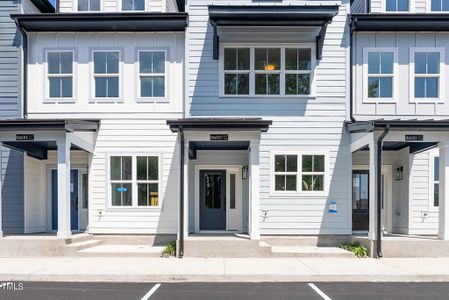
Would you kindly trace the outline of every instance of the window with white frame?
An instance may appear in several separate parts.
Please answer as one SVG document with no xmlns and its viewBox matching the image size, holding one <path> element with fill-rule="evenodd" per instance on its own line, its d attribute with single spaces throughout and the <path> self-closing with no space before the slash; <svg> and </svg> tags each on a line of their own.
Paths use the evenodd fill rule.
<svg viewBox="0 0 449 300">
<path fill-rule="evenodd" d="M 110 156 L 110 180 L 111 202 L 111 207 L 159 207 L 159 197 L 160 182 L 159 167 L 159 156 L 152 156 L 135 155 L 131 156 Z"/>
<path fill-rule="evenodd" d="M 440 98 L 440 88 L 441 84 L 440 79 L 441 75 L 440 64 L 441 55 L 440 51 L 429 51 L 413 50 L 412 53 L 414 65 L 412 69 L 413 74 L 414 94 L 414 98 L 419 99 L 435 99 Z"/>
<path fill-rule="evenodd" d="M 78 0 L 78 11 L 82 12 L 85 11 L 100 11 L 101 4 L 101 0 Z"/>
<path fill-rule="evenodd" d="M 384 0 L 386 1 L 385 8 L 387 12 L 408 12 L 409 10 L 409 0 Z"/>
<path fill-rule="evenodd" d="M 432 167 L 431 170 L 432 170 L 431 179 L 431 196 L 430 200 L 431 202 L 430 206 L 434 208 L 440 207 L 439 206 L 439 158 L 438 156 L 430 155 Z"/>
<path fill-rule="evenodd" d="M 389 99 L 393 98 L 394 74 L 394 58 L 395 54 L 391 51 L 380 51 L 374 50 L 367 52 L 367 76 L 366 80 L 367 90 L 367 94 L 368 99 Z"/>
<path fill-rule="evenodd" d="M 47 72 L 48 80 L 48 98 L 73 98 L 73 52 L 69 51 L 53 51 L 51 52 L 47 52 L 47 60 L 48 68 Z"/>
<path fill-rule="evenodd" d="M 144 11 L 145 9 L 145 0 L 122 0 L 122 11 Z"/>
<path fill-rule="evenodd" d="M 297 192 L 324 192 L 325 188 L 326 162 L 326 156 L 321 154 L 275 154 L 274 159 L 273 176 L 274 192 L 288 192 L 292 193 Z"/>
<path fill-rule="evenodd" d="M 431 11 L 434 12 L 448 12 L 449 10 L 449 0 L 431 0 Z"/>
<path fill-rule="evenodd" d="M 311 94 L 311 90 L 313 75 L 314 59 L 312 56 L 313 51 L 311 47 L 290 47 L 224 47 L 223 70 L 223 92 L 225 96 L 239 95 L 258 96 L 290 96 L 294 95 L 299 96 L 307 96 Z"/>
<path fill-rule="evenodd" d="M 165 98 L 165 63 L 166 59 L 164 51 L 139 51 L 139 69 L 140 91 L 140 98 Z"/>
<path fill-rule="evenodd" d="M 95 51 L 93 60 L 94 62 L 94 72 L 95 98 L 119 98 L 119 61 L 120 53 L 117 51 Z"/>
</svg>

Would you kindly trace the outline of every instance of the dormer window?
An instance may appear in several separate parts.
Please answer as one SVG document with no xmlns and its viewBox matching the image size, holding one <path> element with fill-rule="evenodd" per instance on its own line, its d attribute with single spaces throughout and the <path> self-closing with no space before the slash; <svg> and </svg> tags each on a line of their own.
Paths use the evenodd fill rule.
<svg viewBox="0 0 449 300">
<path fill-rule="evenodd" d="M 386 0 L 386 7 L 385 7 L 387 12 L 408 12 L 409 10 L 409 0 Z"/>
<path fill-rule="evenodd" d="M 431 0 L 431 11 L 434 12 L 449 12 L 449 0 Z"/>
<path fill-rule="evenodd" d="M 144 11 L 145 9 L 145 0 L 122 0 L 122 11 Z"/>
<path fill-rule="evenodd" d="M 102 0 L 78 0 L 78 11 L 83 12 L 96 11 L 100 11 L 100 5 L 101 7 L 100 1 Z"/>
</svg>

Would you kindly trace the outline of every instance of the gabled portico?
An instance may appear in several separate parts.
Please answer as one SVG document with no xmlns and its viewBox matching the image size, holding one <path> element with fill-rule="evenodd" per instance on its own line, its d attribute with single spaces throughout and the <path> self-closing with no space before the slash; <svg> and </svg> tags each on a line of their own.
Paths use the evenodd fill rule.
<svg viewBox="0 0 449 300">
<path fill-rule="evenodd" d="M 82 150 L 91 154 L 94 152 L 96 138 L 99 122 L 94 120 L 42 120 L 19 119 L 15 120 L 0 121 L 0 150 L 2 146 L 25 152 L 30 157 L 40 160 L 47 159 L 49 150 L 57 151 L 56 170 L 57 168 L 57 235 L 58 239 L 66 239 L 70 238 L 72 233 L 71 228 L 71 150 Z M 0 196 L 0 208 L 2 207 L 2 199 Z M 0 181 L 0 195 L 2 194 L 1 189 L 2 185 Z M 2 234 L 2 227 L 0 226 L 0 237 Z M 0 225 L 2 216 L 0 211 Z"/>
</svg>

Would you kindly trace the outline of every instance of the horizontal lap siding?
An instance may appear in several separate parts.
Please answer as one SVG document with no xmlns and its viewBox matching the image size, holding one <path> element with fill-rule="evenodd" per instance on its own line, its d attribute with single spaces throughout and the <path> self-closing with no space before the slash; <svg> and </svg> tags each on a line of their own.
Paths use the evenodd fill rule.
<svg viewBox="0 0 449 300">
<path fill-rule="evenodd" d="M 203 1 L 196 0 L 188 2 L 189 21 L 187 48 L 189 68 L 187 72 L 188 112 L 189 116 L 250 116 L 273 120 L 273 124 L 267 133 L 262 133 L 260 148 L 260 210 L 269 210 L 267 219 L 260 219 L 261 234 L 350 234 L 350 165 L 348 143 L 343 124 L 346 114 L 346 77 L 347 61 L 346 48 L 347 36 L 345 31 L 347 6 L 342 5 L 340 11 L 328 28 L 324 46 L 323 57 L 315 71 L 316 97 L 308 100 L 293 98 L 219 98 L 219 63 L 212 59 L 212 30 L 208 23 L 207 4 L 228 5 L 229 1 Z M 303 152 L 308 151 L 323 151 L 329 154 L 330 184 L 329 196 L 270 196 L 270 152 L 275 151 L 292 151 Z M 281 5 L 326 4 L 322 1 L 283 1 Z M 330 201 L 337 201 L 338 213 L 332 215 L 327 212 Z M 252 5 L 252 1 L 233 1 L 232 5 Z M 274 35 L 267 35 L 265 40 L 275 41 Z M 277 36 L 287 33 L 287 29 L 281 29 Z M 255 31 L 255 35 L 264 35 Z M 258 42 L 264 42 L 263 36 Z M 284 36 L 291 36 L 290 32 Z"/>
<path fill-rule="evenodd" d="M 90 186 L 91 190 L 89 204 L 89 232 L 97 233 L 177 233 L 177 206 L 179 177 L 176 147 L 176 134 L 171 133 L 166 123 L 166 118 L 180 118 L 181 115 L 172 114 L 170 115 L 154 115 L 139 119 L 134 119 L 132 115 L 125 115 L 120 119 L 103 119 L 98 135 L 95 150 L 90 169 Z M 114 154 L 120 155 L 136 154 L 161 156 L 162 176 L 161 185 L 161 208 L 143 209 L 116 209 L 108 208 L 109 199 L 108 194 L 109 187 L 107 182 L 108 156 Z"/>
</svg>

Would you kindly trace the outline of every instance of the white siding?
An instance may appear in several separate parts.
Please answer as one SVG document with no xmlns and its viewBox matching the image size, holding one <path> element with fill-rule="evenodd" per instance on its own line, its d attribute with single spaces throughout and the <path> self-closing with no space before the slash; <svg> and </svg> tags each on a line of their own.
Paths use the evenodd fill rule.
<svg viewBox="0 0 449 300">
<path fill-rule="evenodd" d="M 167 8 L 165 1 L 171 1 L 169 0 L 146 0 L 146 11 L 151 12 L 165 12 Z M 106 12 L 116 12 L 121 10 L 121 0 L 101 0 L 101 11 Z M 78 12 L 78 0 L 60 0 L 60 12 L 66 13 L 73 12 Z"/>
<path fill-rule="evenodd" d="M 382 2 L 386 0 L 372 0 L 370 1 L 371 5 L 371 12 L 374 13 L 380 13 L 382 12 L 384 7 L 385 7 L 385 4 Z"/>
<path fill-rule="evenodd" d="M 77 0 L 59 0 L 59 9 L 61 13 L 65 13 L 72 12 L 77 10 L 77 4 L 76 6 Z"/>
<path fill-rule="evenodd" d="M 354 40 L 354 48 L 355 52 L 354 61 L 354 114 L 358 120 L 386 118 L 394 119 L 397 118 L 446 118 L 449 114 L 449 90 L 446 85 L 442 84 L 444 99 L 439 103 L 432 101 L 421 101 L 419 102 L 411 101 L 410 80 L 410 48 L 415 47 L 441 47 L 448 50 L 449 44 L 449 33 L 441 32 L 435 33 L 389 32 L 385 33 L 357 33 Z M 397 101 L 382 100 L 375 103 L 368 103 L 364 100 L 363 91 L 364 81 L 362 69 L 363 61 L 363 49 L 371 47 L 390 47 L 397 48 L 399 68 L 398 75 L 398 84 L 399 94 Z M 445 51 L 444 59 L 445 63 L 445 67 L 442 73 L 447 77 L 449 74 L 449 51 Z"/>
<path fill-rule="evenodd" d="M 183 77 L 184 34 L 172 33 L 83 33 L 42 33 L 38 34 L 30 34 L 29 77 L 34 79 L 28 81 L 28 89 L 33 92 L 28 95 L 28 115 L 43 114 L 65 115 L 84 114 L 92 115 L 98 118 L 98 113 L 130 113 L 159 112 L 182 112 L 183 89 L 181 84 Z M 74 57 L 75 61 L 74 72 L 74 94 L 75 98 L 73 102 L 61 104 L 55 103 L 45 103 L 47 82 L 45 68 L 45 51 L 58 49 L 75 50 Z M 138 84 L 138 49 L 158 49 L 167 51 L 166 82 L 167 101 L 161 102 L 137 102 Z M 115 102 L 97 103 L 91 97 L 93 93 L 92 60 L 92 50 L 101 50 L 121 50 L 121 67 L 120 82 L 121 98 Z"/>
<path fill-rule="evenodd" d="M 24 213 L 25 216 L 24 221 L 24 232 L 27 233 L 46 232 L 46 209 L 47 205 L 46 200 L 47 200 L 45 182 L 45 169 L 43 161 L 31 158 L 25 155 L 24 158 L 24 202 L 25 200 Z"/>
</svg>

